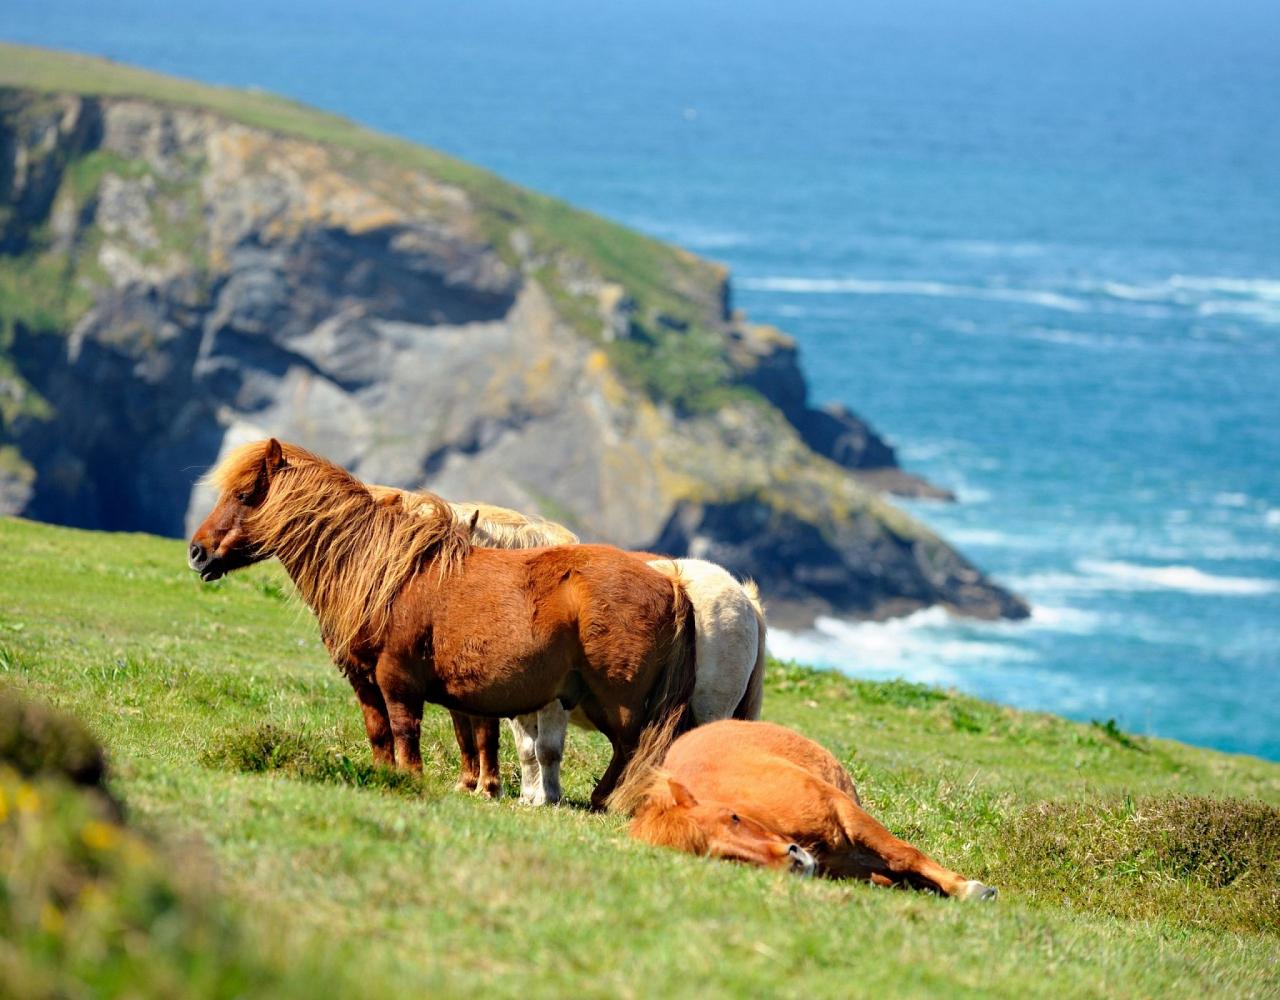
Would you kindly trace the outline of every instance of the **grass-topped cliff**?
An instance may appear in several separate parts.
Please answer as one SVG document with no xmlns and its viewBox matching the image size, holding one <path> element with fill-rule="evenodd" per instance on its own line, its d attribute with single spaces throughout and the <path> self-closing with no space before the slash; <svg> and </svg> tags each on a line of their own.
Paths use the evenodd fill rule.
<svg viewBox="0 0 1280 1000">
<path fill-rule="evenodd" d="M 707 323 L 724 309 L 725 268 L 560 201 L 512 184 L 490 172 L 440 152 L 363 127 L 344 118 L 261 91 L 211 86 L 77 54 L 0 43 L 0 88 L 102 97 L 135 98 L 208 111 L 245 125 L 342 149 L 355 159 L 348 164 L 357 175 L 392 167 L 423 173 L 466 192 L 475 222 L 508 263 L 519 264 L 510 236 L 518 229 L 527 252 L 544 258 L 549 290 L 566 306 L 565 315 L 584 335 L 600 337 L 599 303 L 556 267 L 570 257 L 589 264 L 604 280 L 621 286 L 636 305 L 632 320 L 645 332 L 643 347 L 617 340 L 607 349 L 625 373 L 662 396 L 699 411 L 715 406 L 731 371 L 723 336 Z M 36 320 L 73 320 L 83 300 L 64 300 L 57 291 L 9 289 L 5 291 L 5 306 Z M 99 154 L 77 163 L 68 182 L 82 203 L 95 193 L 103 171 L 142 172 L 146 167 Z"/>
<path fill-rule="evenodd" d="M 774 662 L 769 667 L 764 714 L 822 741 L 852 770 L 869 808 L 892 829 L 958 870 L 1001 888 L 998 902 L 986 907 L 861 886 L 799 880 L 645 847 L 627 839 L 623 821 L 575 807 L 533 810 L 514 803 L 516 764 L 504 746 L 507 797 L 496 803 L 452 793 L 457 758 L 444 712 L 429 712 L 421 783 L 373 770 L 354 700 L 274 564 L 204 587 L 183 566 L 182 544 L 145 536 L 93 533 L 0 518 L 0 683 L 8 692 L 49 702 L 83 720 L 108 751 L 111 791 L 124 803 L 131 829 L 111 829 L 53 778 L 22 779 L 0 767 L 0 994 L 120 993 L 300 996 L 495 992 L 499 995 L 1204 995 L 1274 995 L 1280 942 L 1280 765 L 1014 710 L 903 682 L 869 683 Z M 567 797 L 580 806 L 607 757 L 600 738 L 573 731 L 565 771 Z"/>
<path fill-rule="evenodd" d="M 866 484 L 923 489 L 894 467 L 892 450 L 847 411 L 811 407 L 791 339 L 730 310 L 725 268 L 444 155 L 270 95 L 197 84 L 82 56 L 0 44 L 0 510 L 80 526 L 182 534 L 196 476 L 231 443 L 267 432 L 311 446 L 367 478 L 540 511 L 590 538 L 681 553 L 694 550 L 758 578 L 777 611 L 884 616 L 938 603 L 975 615 L 1019 617 L 1027 607 Z"/>
</svg>

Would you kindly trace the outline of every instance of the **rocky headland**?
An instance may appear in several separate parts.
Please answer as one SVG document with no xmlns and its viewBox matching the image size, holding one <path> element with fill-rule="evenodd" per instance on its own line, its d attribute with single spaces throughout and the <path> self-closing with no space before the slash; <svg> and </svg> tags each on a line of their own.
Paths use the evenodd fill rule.
<svg viewBox="0 0 1280 1000">
<path fill-rule="evenodd" d="M 733 310 L 726 269 L 439 154 L 268 95 L 201 86 L 82 57 L 0 45 L 0 511 L 84 527 L 181 535 L 209 501 L 195 479 L 231 445 L 269 433 L 306 444 L 372 480 L 531 510 L 567 523 L 585 538 L 711 558 L 759 580 L 776 620 L 798 624 L 820 613 L 881 617 L 936 604 L 981 617 L 1024 617 L 1028 607 L 880 494 L 947 495 L 899 468 L 892 449 L 854 413 L 811 403 L 792 339 Z"/>
</svg>

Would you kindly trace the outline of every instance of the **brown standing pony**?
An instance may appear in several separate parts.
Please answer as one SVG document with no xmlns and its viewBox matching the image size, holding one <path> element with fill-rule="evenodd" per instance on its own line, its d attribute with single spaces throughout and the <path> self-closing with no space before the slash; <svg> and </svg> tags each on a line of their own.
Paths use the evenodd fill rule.
<svg viewBox="0 0 1280 1000">
<path fill-rule="evenodd" d="M 425 701 L 479 716 L 498 717 L 533 712 L 555 699 L 580 707 L 613 744 L 614 756 L 592 795 L 592 807 L 600 808 L 634 757 L 638 764 L 659 760 L 672 739 L 688 725 L 695 666 L 695 627 L 680 584 L 608 546 L 571 546 L 526 550 L 475 549 L 444 501 L 428 517 L 377 504 L 364 485 L 339 467 L 296 446 L 270 439 L 245 446 L 229 455 L 208 477 L 220 490 L 217 504 L 192 537 L 188 564 L 207 581 L 272 556 L 278 558 L 317 617 L 327 645 L 353 681 L 377 762 L 420 771 L 420 725 Z"/>
<path fill-rule="evenodd" d="M 667 576 L 678 575 L 694 613 L 698 669 L 691 707 L 697 724 L 726 717 L 759 719 L 765 666 L 765 614 L 753 584 L 736 580 L 721 567 L 697 559 L 673 559 L 643 552 L 627 553 Z M 521 762 L 521 802 L 554 804 L 560 800 L 560 764 L 570 716 L 556 700 L 535 714 L 509 719 Z M 579 543 L 578 537 L 564 525 L 487 503 L 449 502 L 455 517 L 469 524 L 472 544 L 492 548 L 532 548 Z M 498 797 L 501 784 L 498 756 L 499 721 L 451 711 L 460 757 L 459 789 Z M 376 503 L 422 514 L 433 511 L 432 499 L 406 490 L 379 485 L 367 485 Z M 592 728 L 589 721 L 578 711 L 571 717 L 577 726 Z"/>
<path fill-rule="evenodd" d="M 897 838 L 861 808 L 853 781 L 827 749 L 791 730 L 769 722 L 727 720 L 709 723 L 683 735 L 672 744 L 660 770 L 635 774 L 616 791 L 610 806 L 634 814 L 630 834 L 649 843 L 706 855 L 735 857 L 717 848 L 726 813 L 731 827 L 747 824 L 772 832 L 808 850 L 816 860 L 819 874 L 922 889 L 962 898 L 987 900 L 996 897 L 996 890 L 944 868 L 916 848 Z"/>
</svg>

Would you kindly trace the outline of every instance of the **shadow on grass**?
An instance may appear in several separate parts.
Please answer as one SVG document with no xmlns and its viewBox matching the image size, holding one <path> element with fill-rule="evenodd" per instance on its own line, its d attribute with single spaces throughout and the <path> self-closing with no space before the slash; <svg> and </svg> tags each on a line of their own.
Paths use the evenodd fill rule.
<svg viewBox="0 0 1280 1000">
<path fill-rule="evenodd" d="M 246 773 L 279 772 L 302 780 L 320 783 L 338 784 L 389 792 L 415 798 L 438 798 L 443 792 L 424 777 L 358 760 L 314 734 L 287 730 L 273 723 L 264 723 L 228 734 L 201 755 L 201 762 L 204 766 Z"/>
<path fill-rule="evenodd" d="M 1263 802 L 1191 796 L 1047 803 L 1031 807 L 1010 820 L 999 833 L 999 859 L 987 874 L 999 884 L 1025 896 L 1125 918 L 1163 920 L 1180 925 L 1243 932 L 1276 932 L 1280 927 L 1280 810 Z"/>
</svg>

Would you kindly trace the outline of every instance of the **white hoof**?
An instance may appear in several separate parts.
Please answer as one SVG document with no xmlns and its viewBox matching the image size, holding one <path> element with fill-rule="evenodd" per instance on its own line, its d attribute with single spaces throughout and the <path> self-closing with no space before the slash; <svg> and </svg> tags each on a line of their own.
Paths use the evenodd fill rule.
<svg viewBox="0 0 1280 1000">
<path fill-rule="evenodd" d="M 975 880 L 970 880 L 964 883 L 957 898 L 990 902 L 997 898 L 999 890 Z"/>
</svg>

